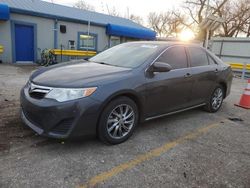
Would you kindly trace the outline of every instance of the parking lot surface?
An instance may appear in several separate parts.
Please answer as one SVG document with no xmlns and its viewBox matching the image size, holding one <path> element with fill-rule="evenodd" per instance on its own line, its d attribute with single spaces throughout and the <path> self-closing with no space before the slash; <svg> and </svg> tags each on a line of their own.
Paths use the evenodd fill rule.
<svg viewBox="0 0 250 188">
<path fill-rule="evenodd" d="M 246 187 L 250 187 L 250 111 L 234 106 L 239 100 L 247 81 L 234 78 L 231 94 L 225 101 L 220 111 L 214 114 L 208 113 L 199 108 L 189 111 L 144 123 L 139 126 L 131 139 L 119 145 L 109 146 L 100 142 L 95 138 L 80 138 L 75 140 L 61 141 L 40 137 L 21 123 L 19 116 L 19 92 L 33 70 L 38 68 L 34 66 L 14 66 L 1 64 L 0 69 L 0 182 L 0 187 L 120 187 Z"/>
</svg>

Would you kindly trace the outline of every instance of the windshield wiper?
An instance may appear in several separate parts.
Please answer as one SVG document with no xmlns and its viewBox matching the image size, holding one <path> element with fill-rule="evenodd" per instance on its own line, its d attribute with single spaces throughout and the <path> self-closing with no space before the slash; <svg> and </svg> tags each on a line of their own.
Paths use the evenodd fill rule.
<svg viewBox="0 0 250 188">
<path fill-rule="evenodd" d="M 110 65 L 110 64 L 103 62 L 97 62 L 100 64 L 106 65 Z"/>
<path fill-rule="evenodd" d="M 104 65 L 114 66 L 116 67 L 120 67 L 122 66 L 110 64 L 104 62 L 92 61 L 92 62 Z"/>
<path fill-rule="evenodd" d="M 104 65 L 108 65 L 113 66 L 113 65 L 103 62 L 92 61 L 92 62 Z"/>
</svg>

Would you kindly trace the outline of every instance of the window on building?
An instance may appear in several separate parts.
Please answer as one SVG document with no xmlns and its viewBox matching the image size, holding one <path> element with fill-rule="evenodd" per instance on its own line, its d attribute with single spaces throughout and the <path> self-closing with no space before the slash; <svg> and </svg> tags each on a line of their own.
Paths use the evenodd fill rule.
<svg viewBox="0 0 250 188">
<path fill-rule="evenodd" d="M 65 32 L 66 34 L 66 25 L 60 25 L 60 32 L 64 34 Z"/>
<path fill-rule="evenodd" d="M 93 34 L 79 34 L 79 49 L 81 50 L 85 50 L 87 49 L 92 50 L 96 50 L 97 46 L 97 36 Z"/>
<path fill-rule="evenodd" d="M 206 52 L 200 48 L 194 47 L 190 47 L 188 48 L 189 52 L 191 61 L 191 66 L 194 67 L 201 66 L 205 66 L 209 64 L 208 62 L 208 58 Z"/>
<path fill-rule="evenodd" d="M 125 38 L 125 41 L 128 42 L 141 41 L 139 39 L 131 38 Z"/>
<path fill-rule="evenodd" d="M 116 46 L 117 45 L 121 43 L 120 37 L 111 36 L 110 39 L 110 47 Z"/>
<path fill-rule="evenodd" d="M 161 62 L 165 62 L 171 65 L 172 69 L 176 69 L 187 68 L 188 64 L 187 65 L 187 60 L 186 53 L 184 47 L 172 47 L 169 49 L 161 55 L 157 61 Z"/>
</svg>

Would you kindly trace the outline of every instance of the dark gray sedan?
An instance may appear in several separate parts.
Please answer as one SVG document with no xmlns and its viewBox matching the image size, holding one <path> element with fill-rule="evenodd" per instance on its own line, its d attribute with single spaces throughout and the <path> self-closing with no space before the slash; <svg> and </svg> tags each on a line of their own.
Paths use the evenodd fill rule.
<svg viewBox="0 0 250 188">
<path fill-rule="evenodd" d="M 40 69 L 34 73 L 21 91 L 21 116 L 26 125 L 27 125 L 40 135 L 57 138 L 77 137 L 86 135 L 95 134 L 104 142 L 112 144 L 117 144 L 125 141 L 131 136 L 139 122 L 145 121 L 198 107 L 202 107 L 209 112 L 215 112 L 219 110 L 225 97 L 229 96 L 232 79 L 232 72 L 230 67 L 210 52 L 201 47 L 189 44 L 161 42 L 135 42 L 118 45 L 105 51 L 86 61 L 71 62 Z"/>
</svg>

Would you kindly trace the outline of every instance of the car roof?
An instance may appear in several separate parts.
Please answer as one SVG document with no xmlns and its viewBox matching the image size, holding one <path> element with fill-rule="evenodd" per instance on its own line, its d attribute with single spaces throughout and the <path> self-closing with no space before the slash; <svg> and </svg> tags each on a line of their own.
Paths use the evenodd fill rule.
<svg viewBox="0 0 250 188">
<path fill-rule="evenodd" d="M 130 42 L 128 43 L 134 44 L 138 44 L 153 45 L 159 45 L 163 47 L 168 47 L 178 45 L 190 46 L 199 47 L 203 48 L 200 43 L 194 42 L 190 42 L 174 41 L 137 41 L 135 42 Z"/>
</svg>

